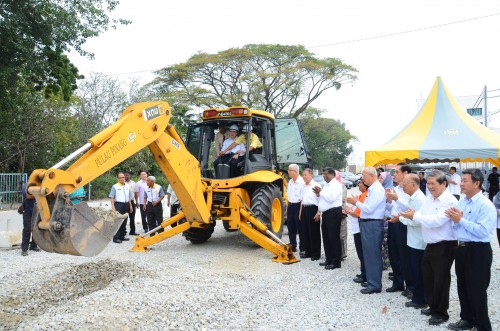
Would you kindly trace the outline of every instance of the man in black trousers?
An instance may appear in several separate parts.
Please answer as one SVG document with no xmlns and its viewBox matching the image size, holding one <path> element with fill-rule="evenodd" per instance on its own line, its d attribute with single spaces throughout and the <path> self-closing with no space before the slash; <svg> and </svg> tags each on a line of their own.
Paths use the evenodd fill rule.
<svg viewBox="0 0 500 331">
<path fill-rule="evenodd" d="M 496 218 L 497 212 L 492 202 L 487 199 L 482 193 L 483 175 L 479 169 L 468 169 L 463 172 L 461 180 L 461 191 L 466 196 L 459 201 L 457 208 L 451 208 L 446 211 L 446 215 L 453 221 L 453 229 L 459 241 L 455 254 L 455 270 L 457 278 L 457 287 L 461 310 L 459 322 L 448 324 L 448 329 L 457 330 L 467 330 L 474 328 L 481 330 L 492 330 L 488 314 L 487 291 L 490 282 L 492 259 L 492 251 L 490 243 L 493 236 L 493 231 L 496 226 Z"/>
<path fill-rule="evenodd" d="M 343 213 L 342 215 L 343 192 L 342 185 L 339 181 L 335 179 L 335 169 L 328 167 L 323 170 L 323 176 L 326 183 L 323 188 L 317 186 L 312 189 L 318 198 L 319 196 L 318 211 L 315 217 L 316 220 L 322 219 L 321 227 L 322 231 L 324 248 L 326 259 L 327 264 L 324 269 L 331 270 L 341 267 L 342 250 L 341 249 L 340 231 Z"/>
<path fill-rule="evenodd" d="M 160 226 L 163 220 L 163 210 L 161 202 L 165 196 L 165 192 L 161 186 L 155 183 L 156 180 L 154 176 L 147 176 L 147 188 L 145 192 L 144 199 L 144 206 L 148 222 L 149 231 L 150 231 Z M 163 232 L 163 229 L 159 229 L 157 233 Z M 152 233 L 151 236 L 155 235 L 155 233 Z"/>
<path fill-rule="evenodd" d="M 33 210 L 36 202 L 35 197 L 27 192 L 27 186 L 25 183 L 22 188 L 23 202 L 23 221 L 22 242 L 21 246 L 22 250 L 22 256 L 28 256 L 28 249 L 39 252 L 40 250 L 35 242 L 31 237 L 32 233 L 32 220 Z"/>
<path fill-rule="evenodd" d="M 118 182 L 112 186 L 109 196 L 111 203 L 112 210 L 118 212 L 123 215 L 124 214 L 132 212 L 132 206 L 130 198 L 130 189 L 128 185 L 125 181 L 125 174 L 121 172 L 117 174 Z M 130 239 L 126 237 L 126 227 L 128 218 L 129 217 L 125 218 L 117 232 L 114 236 L 113 241 L 115 243 L 121 243 Z"/>
</svg>

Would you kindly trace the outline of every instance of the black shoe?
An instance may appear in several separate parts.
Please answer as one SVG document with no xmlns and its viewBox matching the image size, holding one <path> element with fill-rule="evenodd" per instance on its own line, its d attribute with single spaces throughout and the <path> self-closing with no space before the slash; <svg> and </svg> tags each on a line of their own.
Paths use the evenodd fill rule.
<svg viewBox="0 0 500 331">
<path fill-rule="evenodd" d="M 401 295 L 402 295 L 408 298 L 408 299 L 412 299 L 407 296 L 411 295 L 412 297 L 412 292 L 410 290 L 406 289 L 403 291 L 402 291 Z"/>
<path fill-rule="evenodd" d="M 356 274 L 355 276 L 358 278 L 362 278 L 362 274 Z"/>
<path fill-rule="evenodd" d="M 138 234 L 134 232 L 128 234 L 131 236 L 137 236 L 140 234 Z"/>
<path fill-rule="evenodd" d="M 33 247 L 35 248 L 30 248 L 31 251 L 39 252 L 42 250 L 38 247 Z"/>
<path fill-rule="evenodd" d="M 316 261 L 320 259 L 320 257 L 311 257 L 311 261 Z"/>
<path fill-rule="evenodd" d="M 28 256 L 28 251 L 27 250 L 23 250 L 21 255 L 24 256 Z"/>
<path fill-rule="evenodd" d="M 113 242 L 116 243 L 122 243 L 122 241 L 118 239 L 113 239 Z"/>
<path fill-rule="evenodd" d="M 359 291 L 363 294 L 367 294 L 380 293 L 381 291 L 382 290 L 377 290 L 365 288 L 363 289 L 362 289 Z"/>
<path fill-rule="evenodd" d="M 392 277 L 394 276 L 394 273 L 393 272 L 389 272 L 388 275 Z"/>
<path fill-rule="evenodd" d="M 388 278 L 389 280 L 393 281 L 394 280 L 394 276 L 389 275 Z"/>
<path fill-rule="evenodd" d="M 387 287 L 386 292 L 391 292 L 389 293 L 393 292 L 402 291 L 405 289 L 401 287 L 396 287 L 392 286 L 388 288 Z"/>
<path fill-rule="evenodd" d="M 324 267 L 332 263 L 328 261 L 323 261 L 325 262 L 320 262 L 319 265 L 320 266 Z"/>
<path fill-rule="evenodd" d="M 360 277 L 357 277 L 352 280 L 356 283 L 362 283 L 366 282 L 366 279 L 364 279 Z"/>
<path fill-rule="evenodd" d="M 459 321 L 454 323 L 450 323 L 447 328 L 451 330 L 471 330 L 473 327 L 472 323 L 466 320 L 460 319 Z"/>
<path fill-rule="evenodd" d="M 127 238 L 122 238 L 121 241 L 128 241 L 131 239 Z"/>
<path fill-rule="evenodd" d="M 432 313 L 430 308 L 425 308 L 427 309 L 421 309 L 421 314 L 423 315 L 430 316 Z"/>
<path fill-rule="evenodd" d="M 409 307 L 417 309 L 422 309 L 427 307 L 427 304 L 426 303 L 422 304 L 418 304 L 411 301 L 407 302 L 405 304 L 406 307 Z"/>
<path fill-rule="evenodd" d="M 430 326 L 431 325 L 439 325 L 447 321 L 448 321 L 449 318 L 448 317 L 444 317 L 436 315 L 435 315 L 431 317 L 428 322 Z"/>
<path fill-rule="evenodd" d="M 333 270 L 341 267 L 339 266 L 341 265 L 328 264 L 330 265 L 326 265 L 325 268 L 327 270 Z"/>
<path fill-rule="evenodd" d="M 368 282 L 364 282 L 362 283 L 361 284 L 362 287 L 367 287 L 368 286 Z"/>
</svg>

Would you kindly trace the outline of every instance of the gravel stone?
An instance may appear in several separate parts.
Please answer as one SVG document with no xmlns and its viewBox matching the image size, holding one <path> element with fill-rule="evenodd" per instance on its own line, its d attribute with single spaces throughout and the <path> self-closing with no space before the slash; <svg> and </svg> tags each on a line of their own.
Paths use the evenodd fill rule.
<svg viewBox="0 0 500 331">
<path fill-rule="evenodd" d="M 219 222 L 211 239 L 202 245 L 192 245 L 179 235 L 153 246 L 148 253 L 129 252 L 133 245 L 133 240 L 119 244 L 110 243 L 100 255 L 91 258 L 30 251 L 28 257 L 22 257 L 19 250 L 0 250 L 0 330 L 291 330 L 445 330 L 447 324 L 431 328 L 427 322 L 428 318 L 415 309 L 403 307 L 407 299 L 398 293 L 386 293 L 385 289 L 391 286 L 386 270 L 383 275 L 383 290 L 381 294 L 363 295 L 358 291 L 362 288 L 351 280 L 359 270 L 359 262 L 355 252 L 352 235 L 348 235 L 348 256 L 340 268 L 329 272 L 308 258 L 290 266 L 271 262 L 272 254 L 259 248 L 239 232 L 227 233 Z M 500 330 L 500 250 L 496 238 L 492 243 L 494 255 L 489 293 L 490 318 L 494 330 Z M 456 277 L 452 268 L 452 284 L 450 292 L 450 321 L 458 321 L 460 309 L 456 287 Z M 284 241 L 289 242 L 285 228 Z"/>
</svg>

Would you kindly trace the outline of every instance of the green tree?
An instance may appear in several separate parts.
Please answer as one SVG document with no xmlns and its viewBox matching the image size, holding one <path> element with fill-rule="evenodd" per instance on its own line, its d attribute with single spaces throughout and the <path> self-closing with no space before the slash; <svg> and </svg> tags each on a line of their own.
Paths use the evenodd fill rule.
<svg viewBox="0 0 500 331">
<path fill-rule="evenodd" d="M 73 49 L 85 56 L 93 57 L 93 54 L 83 49 L 84 44 L 88 38 L 94 37 L 111 27 L 116 28 L 116 24 L 128 24 L 129 20 L 111 19 L 107 14 L 115 9 L 119 2 L 114 0 L 52 0 L 38 1 L 0 0 L 0 95 L 3 100 L 2 105 L 11 105 L 12 97 L 21 90 L 36 91 L 43 91 L 46 96 L 57 95 L 60 91 L 67 101 L 76 87 L 76 81 L 80 76 L 77 69 L 64 54 Z"/>
<path fill-rule="evenodd" d="M 337 169 L 344 168 L 347 164 L 347 157 L 351 154 L 353 149 L 350 143 L 353 140 L 358 140 L 346 128 L 344 123 L 334 119 L 322 117 L 323 111 L 310 107 L 299 117 L 303 125 L 304 132 L 311 156 L 315 167 L 320 169 L 326 166 L 331 166 Z"/>
<path fill-rule="evenodd" d="M 226 107 L 241 105 L 256 109 L 262 109 L 272 113 L 277 117 L 297 117 L 302 113 L 324 92 L 333 88 L 338 90 L 343 84 L 353 82 L 356 78 L 356 69 L 336 58 L 319 59 L 302 46 L 270 45 L 265 44 L 252 44 L 237 48 L 232 48 L 215 54 L 199 53 L 193 56 L 186 62 L 167 67 L 156 72 L 158 77 L 149 85 L 160 93 L 165 94 L 183 103 L 203 107 Z"/>
</svg>

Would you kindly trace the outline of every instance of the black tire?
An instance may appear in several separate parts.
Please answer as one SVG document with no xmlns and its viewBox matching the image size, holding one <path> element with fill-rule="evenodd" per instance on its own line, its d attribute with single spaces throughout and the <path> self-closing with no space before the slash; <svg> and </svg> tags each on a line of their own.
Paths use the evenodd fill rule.
<svg viewBox="0 0 500 331">
<path fill-rule="evenodd" d="M 279 238 L 282 238 L 285 210 L 285 205 L 279 188 L 274 184 L 267 184 L 256 189 L 252 197 L 251 204 L 251 208 L 254 215 L 265 224 L 271 232 Z"/>
<path fill-rule="evenodd" d="M 234 232 L 239 230 L 237 229 L 230 229 L 229 226 L 229 222 L 222 221 L 224 229 L 228 232 Z"/>
<path fill-rule="evenodd" d="M 183 236 L 184 236 L 186 240 L 190 241 L 193 244 L 200 244 L 206 242 L 212 235 L 214 231 L 215 225 L 215 221 L 211 223 L 205 228 L 191 228 L 186 231 L 183 232 Z M 179 220 L 179 224 L 183 223 L 187 220 L 184 219 L 180 221 Z"/>
</svg>

